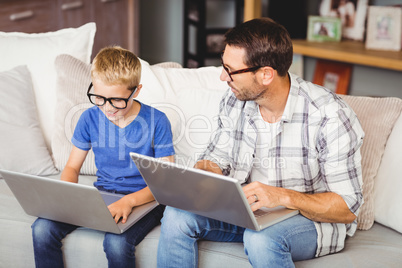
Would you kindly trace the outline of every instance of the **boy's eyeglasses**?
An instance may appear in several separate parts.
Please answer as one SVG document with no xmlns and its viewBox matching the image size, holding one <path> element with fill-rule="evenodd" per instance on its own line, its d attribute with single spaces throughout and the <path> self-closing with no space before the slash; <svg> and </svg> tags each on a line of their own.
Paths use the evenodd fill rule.
<svg viewBox="0 0 402 268">
<path fill-rule="evenodd" d="M 114 108 L 119 109 L 125 109 L 129 100 L 135 92 L 137 88 L 135 86 L 132 92 L 128 98 L 107 98 L 103 96 L 98 95 L 89 93 L 93 85 L 92 82 L 89 86 L 87 93 L 88 98 L 91 103 L 97 106 L 103 106 L 108 101 Z"/>
<path fill-rule="evenodd" d="M 223 68 L 229 77 L 232 82 L 233 80 L 232 75 L 244 73 L 248 72 L 252 72 L 257 70 L 262 67 L 260 66 L 258 66 L 242 69 L 230 72 L 228 68 L 224 65 L 222 57 L 223 57 L 223 52 L 221 55 L 221 63 Z"/>
</svg>

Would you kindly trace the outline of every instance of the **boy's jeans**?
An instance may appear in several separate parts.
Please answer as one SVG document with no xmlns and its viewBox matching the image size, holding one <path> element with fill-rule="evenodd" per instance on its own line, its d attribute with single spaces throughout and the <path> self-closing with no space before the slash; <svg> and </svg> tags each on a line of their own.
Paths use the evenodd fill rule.
<svg viewBox="0 0 402 268">
<path fill-rule="evenodd" d="M 159 224 L 163 214 L 164 206 L 159 205 L 150 212 L 126 231 L 122 234 L 105 233 L 103 245 L 108 261 L 108 267 L 135 267 L 135 256 L 134 254 L 135 248 L 152 229 Z M 37 268 L 47 267 L 51 268 L 64 267 L 62 249 L 62 239 L 78 227 L 69 224 L 38 218 L 32 225 L 33 244 L 34 248 L 35 262 Z"/>
<path fill-rule="evenodd" d="M 197 240 L 201 239 L 213 241 L 236 242 L 243 242 L 246 253 L 253 267 L 294 267 L 293 261 L 304 260 L 314 258 L 317 246 L 317 234 L 315 226 L 313 222 L 301 215 L 297 215 L 279 223 L 271 226 L 259 232 L 247 229 L 197 215 L 181 210 L 170 207 L 166 207 L 162 221 L 162 230 L 159 242 L 158 251 L 158 267 L 198 267 L 198 253 Z"/>
</svg>

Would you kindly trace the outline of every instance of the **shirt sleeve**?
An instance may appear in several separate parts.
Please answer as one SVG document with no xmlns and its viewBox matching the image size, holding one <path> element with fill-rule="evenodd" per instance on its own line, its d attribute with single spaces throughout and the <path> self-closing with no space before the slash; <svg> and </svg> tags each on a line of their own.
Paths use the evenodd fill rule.
<svg viewBox="0 0 402 268">
<path fill-rule="evenodd" d="M 358 215 L 359 209 L 363 203 L 362 186 L 362 174 L 360 149 L 363 142 L 364 132 L 357 117 L 350 108 L 345 107 L 328 117 L 326 122 L 321 129 L 318 136 L 318 147 L 319 155 L 318 159 L 323 178 L 326 183 L 327 191 L 334 192 L 340 195 L 344 200 L 352 213 Z"/>
<path fill-rule="evenodd" d="M 198 159 L 198 161 L 203 160 L 208 160 L 213 162 L 217 164 L 220 168 L 224 176 L 229 176 L 232 170 L 233 159 L 231 159 L 229 152 L 232 142 L 231 132 L 233 131 L 234 127 L 230 122 L 227 107 L 227 103 L 230 96 L 230 91 L 228 90 L 221 100 L 219 109 L 218 124 L 217 130 L 214 133 L 208 146 L 204 152 Z"/>
<path fill-rule="evenodd" d="M 170 121 L 168 119 L 166 115 L 162 113 L 162 114 L 156 124 L 155 129 L 153 144 L 154 152 L 156 158 L 157 158 L 174 155 L 175 153 L 173 145 L 173 138 Z"/>
<path fill-rule="evenodd" d="M 73 145 L 82 150 L 83 150 L 87 151 L 91 149 L 91 144 L 89 127 L 88 120 L 88 111 L 89 110 L 85 111 L 84 112 L 80 117 L 75 128 L 71 141 Z"/>
</svg>

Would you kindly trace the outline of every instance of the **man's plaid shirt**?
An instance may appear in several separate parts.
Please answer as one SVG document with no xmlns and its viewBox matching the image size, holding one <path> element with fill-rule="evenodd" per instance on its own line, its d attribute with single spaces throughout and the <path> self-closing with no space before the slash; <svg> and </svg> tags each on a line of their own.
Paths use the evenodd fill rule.
<svg viewBox="0 0 402 268">
<path fill-rule="evenodd" d="M 305 81 L 299 77 L 290 74 L 291 86 L 289 95 L 277 135 L 273 137 L 266 158 L 268 178 L 265 183 L 269 185 L 290 189 L 309 194 L 327 192 L 333 192 L 340 195 L 354 214 L 358 215 L 359 209 L 363 203 L 361 161 L 360 148 L 362 144 L 364 134 L 359 121 L 351 108 L 337 95 L 324 88 Z M 211 160 L 219 165 L 224 175 L 234 177 L 243 183 L 253 181 L 249 176 L 255 160 L 257 135 L 257 128 L 254 122 L 258 112 L 258 105 L 253 101 L 239 101 L 229 88 L 221 102 L 218 123 L 218 128 L 207 149 L 199 159 Z M 352 224 L 340 224 L 315 222 L 318 236 L 316 257 L 343 250 L 346 234 L 352 236 L 356 230 L 357 224 L 355 220 Z"/>
</svg>

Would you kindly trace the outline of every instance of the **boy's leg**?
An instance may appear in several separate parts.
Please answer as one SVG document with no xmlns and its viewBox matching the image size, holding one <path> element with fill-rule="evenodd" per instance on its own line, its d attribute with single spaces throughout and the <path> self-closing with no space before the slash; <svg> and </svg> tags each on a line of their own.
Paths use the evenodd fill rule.
<svg viewBox="0 0 402 268">
<path fill-rule="evenodd" d="M 165 206 L 159 205 L 150 212 L 130 228 L 121 234 L 105 233 L 104 243 L 103 244 L 105 253 L 108 260 L 108 267 L 135 267 L 135 248 L 154 227 L 160 224 L 164 209 Z"/>
<path fill-rule="evenodd" d="M 162 221 L 161 234 L 158 247 L 158 260 L 157 258 L 158 267 L 198 267 L 198 249 L 197 240 L 202 239 L 214 241 L 239 242 L 243 242 L 243 236 L 244 228 L 239 227 L 184 211 L 167 206 Z"/>
<path fill-rule="evenodd" d="M 37 268 L 48 267 L 64 267 L 63 260 L 62 249 L 62 240 L 66 235 L 70 233 L 78 227 L 76 226 L 65 223 L 58 222 L 40 218 L 38 218 L 32 225 L 33 249 L 34 247 L 35 264 Z"/>
<path fill-rule="evenodd" d="M 244 234 L 244 241 L 245 251 L 248 256 L 249 260 L 253 267 L 295 267 L 293 261 L 305 260 L 314 258 L 317 247 L 317 234 L 314 222 L 301 215 L 297 215 L 286 220 L 271 226 L 261 231 L 246 230 Z"/>
</svg>

